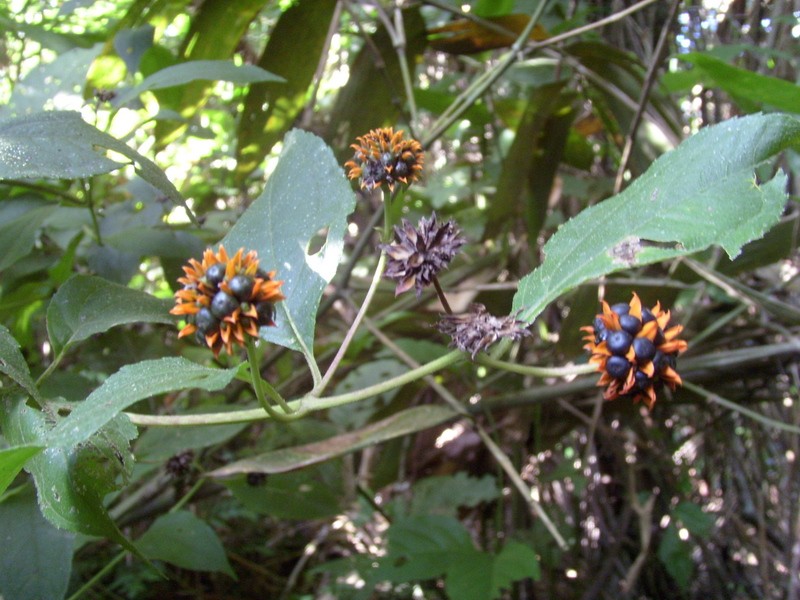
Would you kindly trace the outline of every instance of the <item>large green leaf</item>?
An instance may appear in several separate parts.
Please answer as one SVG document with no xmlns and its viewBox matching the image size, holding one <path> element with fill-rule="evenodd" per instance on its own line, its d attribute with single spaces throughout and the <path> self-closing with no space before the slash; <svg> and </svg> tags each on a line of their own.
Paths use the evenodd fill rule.
<svg viewBox="0 0 800 600">
<path fill-rule="evenodd" d="M 319 442 L 271 451 L 234 462 L 211 472 L 210 476 L 221 477 L 253 472 L 274 474 L 298 469 L 322 462 L 369 446 L 424 429 L 429 428 L 453 418 L 456 414 L 449 408 L 433 405 L 427 405 L 408 409 L 356 431 L 338 436 Z"/>
<path fill-rule="evenodd" d="M 282 84 L 273 82 L 253 84 L 249 90 L 237 131 L 237 175 L 240 179 L 251 173 L 260 163 L 273 146 L 289 129 L 306 102 L 308 89 L 312 82 L 325 44 L 330 23 L 336 4 L 335 0 L 300 0 L 283 13 L 273 29 L 258 64 L 261 68 L 284 77 Z M 298 51 L 298 42 L 301 38 L 303 51 Z"/>
<path fill-rule="evenodd" d="M 0 372 L 6 375 L 19 385 L 33 397 L 39 400 L 41 399 L 35 383 L 32 378 L 27 364 L 19 348 L 18 342 L 12 335 L 8 329 L 0 324 Z"/>
<path fill-rule="evenodd" d="M 744 244 L 761 236 L 778 221 L 786 201 L 786 176 L 780 172 L 770 181 L 756 182 L 754 168 L 780 151 L 800 141 L 800 122 L 786 115 L 772 114 L 733 119 L 701 131 L 653 163 L 649 169 L 622 193 L 585 210 L 560 228 L 545 245 L 543 264 L 523 279 L 514 298 L 513 310 L 522 310 L 520 318 L 531 322 L 548 303 L 585 281 L 619 270 L 696 252 L 718 244 L 733 258 Z"/>
<path fill-rule="evenodd" d="M 192 570 L 222 572 L 234 578 L 236 577 L 227 559 L 224 548 L 216 533 L 208 524 L 186 510 L 160 516 L 136 542 L 137 546 L 144 555 L 151 559 L 163 560 L 179 567 Z"/>
<path fill-rule="evenodd" d="M 3 542 L 3 549 L 0 553 L 0 597 L 8 599 L 50 599 L 63 598 L 67 590 L 71 571 L 74 539 L 74 534 L 58 530 L 41 516 L 32 488 L 28 493 L 17 494 L 0 503 L 0 538 Z"/>
<path fill-rule="evenodd" d="M 141 322 L 173 323 L 174 319 L 169 314 L 170 303 L 143 292 L 110 282 L 102 278 L 84 275 L 75 275 L 60 288 L 51 301 L 47 311 L 47 329 L 54 352 L 57 356 L 73 344 L 118 325 Z"/>
<path fill-rule="evenodd" d="M 25 445 L 27 446 L 17 446 L 0 450 L 0 497 L 12 482 L 28 460 L 43 450 L 43 446 Z"/>
<path fill-rule="evenodd" d="M 57 179 L 71 179 L 91 176 L 115 170 L 124 164 L 106 158 L 104 150 L 111 150 L 129 159 L 137 172 L 143 179 L 155 187 L 174 203 L 184 206 L 188 215 L 193 216 L 183 198 L 161 169 L 150 160 L 132 149 L 122 142 L 85 122 L 77 112 L 65 111 L 53 111 L 33 114 L 0 122 L 0 179 L 52 178 Z"/>
<path fill-rule="evenodd" d="M 231 61 L 221 60 L 196 60 L 167 67 L 145 78 L 141 83 L 117 98 L 115 104 L 123 105 L 146 91 L 183 85 L 195 81 L 228 81 L 241 85 L 257 82 L 276 81 L 282 81 L 283 78 L 254 65 L 237 65 Z"/>
<path fill-rule="evenodd" d="M 6 200 L 0 206 L 0 245 L 4 250 L 3 256 L 0 256 L 0 271 L 9 267 L 23 257 L 27 256 L 33 248 L 36 241 L 38 232 L 46 220 L 58 207 L 54 204 L 44 204 L 39 202 L 27 200 Z"/>
<path fill-rule="evenodd" d="M 257 251 L 263 268 L 277 271 L 277 278 L 284 281 L 282 291 L 287 299 L 277 304 L 277 327 L 263 328 L 261 335 L 269 341 L 305 353 L 310 357 L 319 302 L 324 288 L 334 276 L 343 252 L 343 242 L 348 216 L 355 207 L 355 196 L 332 152 L 319 138 L 307 132 L 293 130 L 285 138 L 283 152 L 261 195 L 257 198 L 222 241 L 228 249 L 234 251 L 240 247 Z M 315 254 L 310 246 L 320 233 L 324 231 L 324 244 Z"/>
<path fill-rule="evenodd" d="M 214 369 L 202 366 L 183 358 L 161 358 L 125 366 L 107 379 L 52 430 L 48 438 L 48 446 L 67 448 L 83 442 L 126 408 L 140 400 L 163 393 L 190 388 L 197 388 L 212 392 L 225 387 L 235 376 L 237 369 Z"/>
<path fill-rule="evenodd" d="M 96 472 L 80 469 L 86 463 L 80 459 L 86 448 L 61 448 L 49 447 L 43 452 L 31 458 L 25 467 L 33 476 L 37 488 L 39 508 L 46 519 L 59 528 L 94 536 L 105 537 L 138 554 L 138 550 L 124 537 L 106 512 L 103 502 L 103 491 L 107 489 L 108 478 L 100 490 L 94 486 L 99 480 Z M 44 415 L 41 411 L 30 408 L 25 403 L 6 400 L 0 412 L 0 421 L 6 439 L 16 446 L 44 446 L 49 430 Z M 108 476 L 113 476 L 113 471 L 108 471 Z"/>
<path fill-rule="evenodd" d="M 697 80 L 701 80 L 711 87 L 719 87 L 729 94 L 746 108 L 755 107 L 768 107 L 794 113 L 800 113 L 800 87 L 794 83 L 733 66 L 709 54 L 696 52 L 678 55 L 678 59 L 694 64 L 693 72 Z"/>
<path fill-rule="evenodd" d="M 473 507 L 479 504 L 497 499 L 499 492 L 495 478 L 490 475 L 485 475 L 481 478 L 473 477 L 462 471 L 451 475 L 435 476 L 423 478 L 414 484 L 413 494 L 409 510 L 410 515 L 431 514 L 456 516 L 460 507 Z"/>
<path fill-rule="evenodd" d="M 94 146 L 107 147 L 97 143 L 98 139 L 103 139 L 108 136 L 83 121 L 77 112 L 59 112 L 37 113 L 0 122 L 0 179 L 53 178 L 71 179 L 101 174 L 120 168 L 123 164 L 109 159 Z"/>
<path fill-rule="evenodd" d="M 463 557 L 450 565 L 447 574 L 446 587 L 449 597 L 464 600 L 493 600 L 500 597 L 501 590 L 510 588 L 513 582 L 527 578 L 538 580 L 540 576 L 539 560 L 533 549 L 521 543 L 512 541 L 505 545 L 498 556 L 476 551 Z"/>
</svg>

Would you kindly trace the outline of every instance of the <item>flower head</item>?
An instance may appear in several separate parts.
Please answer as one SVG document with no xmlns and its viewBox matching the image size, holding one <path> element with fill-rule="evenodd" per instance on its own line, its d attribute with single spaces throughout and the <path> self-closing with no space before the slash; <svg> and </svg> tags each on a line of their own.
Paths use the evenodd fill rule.
<svg viewBox="0 0 800 600">
<path fill-rule="evenodd" d="M 356 139 L 358 143 L 350 145 L 355 151 L 354 158 L 346 162 L 344 166 L 349 168 L 348 177 L 352 179 L 358 179 L 362 189 L 372 190 L 386 183 L 391 192 L 398 181 L 407 184 L 418 179 L 424 163 L 423 151 L 419 142 L 413 139 L 403 140 L 404 132 L 401 130 L 395 133 L 392 128 L 373 129 L 367 134 Z"/>
<path fill-rule="evenodd" d="M 217 357 L 222 347 L 232 356 L 234 343 L 245 347 L 247 335 L 258 339 L 260 326 L 274 326 L 274 303 L 284 299 L 279 289 L 283 282 L 274 280 L 275 271 L 267 272 L 259 268 L 259 263 L 255 250 L 244 254 L 244 248 L 240 249 L 230 258 L 221 244 L 216 254 L 209 247 L 204 253 L 202 262 L 192 259 L 183 268 L 185 275 L 177 280 L 184 286 L 175 293 L 176 305 L 170 310 L 171 314 L 186 316 L 186 324 L 179 333 L 180 338 L 194 333 L 199 342 L 208 345 Z"/>
<path fill-rule="evenodd" d="M 439 331 L 452 337 L 451 346 L 470 353 L 473 360 L 479 351 L 484 350 L 501 338 L 516 340 L 531 334 L 524 322 L 517 320 L 514 316 L 496 317 L 488 313 L 484 305 L 476 303 L 470 305 L 469 312 L 457 315 L 443 315 L 437 326 Z"/>
<path fill-rule="evenodd" d="M 593 325 L 580 328 L 586 333 L 584 340 L 588 343 L 584 346 L 592 355 L 589 362 L 595 364 L 602 375 L 597 385 L 606 387 L 604 398 L 609 401 L 622 396 L 631 396 L 635 402 L 642 401 L 651 409 L 656 400 L 656 388 L 665 384 L 673 390 L 683 382 L 676 369 L 676 357 L 688 348 L 687 342 L 677 337 L 684 328 L 680 325 L 669 327 L 670 311 L 663 311 L 659 302 L 651 309 L 643 308 L 639 297 L 634 293 L 630 303 L 622 303 L 609 306 L 607 302 L 602 302 L 603 313 L 597 315 Z"/>
<path fill-rule="evenodd" d="M 430 218 L 421 218 L 416 229 L 406 219 L 402 219 L 402 225 L 394 227 L 394 243 L 379 246 L 387 253 L 389 258 L 384 275 L 398 282 L 395 291 L 396 296 L 416 286 L 417 297 L 430 284 L 437 273 L 446 267 L 466 240 L 462 237 L 454 221 L 438 222 L 435 212 Z"/>
</svg>

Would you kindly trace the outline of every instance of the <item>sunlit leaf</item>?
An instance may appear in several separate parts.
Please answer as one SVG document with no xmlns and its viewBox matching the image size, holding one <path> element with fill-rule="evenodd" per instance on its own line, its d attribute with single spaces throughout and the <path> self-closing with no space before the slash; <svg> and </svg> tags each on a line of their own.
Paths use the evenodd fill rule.
<svg viewBox="0 0 800 600">
<path fill-rule="evenodd" d="M 239 473 L 280 473 L 301 468 L 328 460 L 385 441 L 432 427 L 453 418 L 455 414 L 450 408 L 434 405 L 426 405 L 408 409 L 365 427 L 361 430 L 334 437 L 327 440 L 289 448 L 283 448 L 240 460 L 215 470 L 209 474 L 216 477 L 230 476 Z"/>
<path fill-rule="evenodd" d="M 187 511 L 178 511 L 158 517 L 140 538 L 136 540 L 136 545 L 144 555 L 153 560 L 162 560 L 182 568 L 198 571 L 222 572 L 234 578 L 237 578 L 228 561 L 223 545 L 214 530 L 204 521 Z"/>
<path fill-rule="evenodd" d="M 520 318 L 530 322 L 555 298 L 586 281 L 619 270 L 689 254 L 717 244 L 734 258 L 744 244 L 761 236 L 778 221 L 786 201 L 786 176 L 780 172 L 770 181 L 756 182 L 754 170 L 756 166 L 800 139 L 800 122 L 785 115 L 773 114 L 733 119 L 705 129 L 653 163 L 650 169 L 619 195 L 586 209 L 559 229 L 545 245 L 543 264 L 522 280 L 514 297 L 513 310 L 522 310 Z"/>
<path fill-rule="evenodd" d="M 697 52 L 677 55 L 679 59 L 694 64 L 694 69 L 690 72 L 696 78 L 703 77 L 708 87 L 718 87 L 732 96 L 747 108 L 751 106 L 775 109 L 800 114 L 800 87 L 792 82 L 733 66 L 709 54 Z"/>
<path fill-rule="evenodd" d="M 197 60 L 166 67 L 147 77 L 138 85 L 116 99 L 115 104 L 122 106 L 146 91 L 183 85 L 195 81 L 228 81 L 241 85 L 257 82 L 272 81 L 283 81 L 282 77 L 273 74 L 255 65 L 237 65 L 231 61 L 219 60 Z"/>
<path fill-rule="evenodd" d="M 238 128 L 237 165 L 237 174 L 240 179 L 251 173 L 261 162 L 273 146 L 289 129 L 307 100 L 307 93 L 315 75 L 328 34 L 330 23 L 336 4 L 335 0 L 301 0 L 285 10 L 272 30 L 259 62 L 258 66 L 283 78 L 282 82 L 258 83 L 250 86 Z M 303 50 L 298 52 L 298 39 L 302 39 Z"/>
<path fill-rule="evenodd" d="M 355 207 L 355 196 L 331 150 L 318 137 L 306 132 L 294 130 L 285 137 L 283 152 L 262 193 L 252 204 L 222 241 L 227 249 L 235 250 L 241 247 L 258 252 L 261 266 L 267 270 L 277 270 L 276 278 L 284 282 L 281 290 L 287 299 L 277 304 L 277 327 L 262 328 L 261 335 L 269 341 L 292 349 L 309 353 L 312 347 L 318 306 L 325 286 L 333 279 L 343 252 L 343 242 L 348 216 Z M 325 241 L 315 254 L 311 245 L 319 235 Z"/>
<path fill-rule="evenodd" d="M 142 399 L 177 390 L 196 388 L 208 391 L 214 391 L 225 387 L 235 376 L 237 369 L 213 369 L 196 364 L 184 358 L 162 358 L 124 366 L 116 373 L 107 378 L 102 385 L 91 394 L 54 428 L 48 437 L 48 445 L 55 447 L 71 447 L 87 439 L 127 407 Z"/>
<path fill-rule="evenodd" d="M 8 599 L 48 599 L 64 598 L 71 574 L 74 534 L 57 529 L 41 516 L 33 490 L 6 498 L 0 505 L 0 538 L 3 542 L 3 549 L 0 553 L 0 597 Z"/>
<path fill-rule="evenodd" d="M 119 325 L 139 322 L 174 323 L 174 319 L 169 315 L 170 303 L 143 292 L 131 289 L 94 276 L 76 275 L 65 283 L 58 291 L 50 302 L 47 313 L 47 326 L 51 344 L 56 355 L 75 343 Z"/>
</svg>

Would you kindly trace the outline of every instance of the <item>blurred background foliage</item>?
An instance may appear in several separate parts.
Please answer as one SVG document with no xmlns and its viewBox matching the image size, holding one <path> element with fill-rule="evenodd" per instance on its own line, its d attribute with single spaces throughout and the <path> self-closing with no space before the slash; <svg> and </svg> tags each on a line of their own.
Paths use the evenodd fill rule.
<svg viewBox="0 0 800 600">
<path fill-rule="evenodd" d="M 344 163 L 355 137 L 379 126 L 393 126 L 422 141 L 427 153 L 425 175 L 396 209 L 412 221 L 431 212 L 456 219 L 472 243 L 443 278 L 457 312 L 476 300 L 496 314 L 508 314 L 517 281 L 540 263 L 542 245 L 562 222 L 624 188 L 659 156 L 702 127 L 757 111 L 800 113 L 797 79 L 800 2 L 793 0 L 670 1 L 488 0 L 396 2 L 360 0 L 7 0 L 0 3 L 0 120 L 51 110 L 72 110 L 160 165 L 199 218 L 202 228 L 130 168 L 88 178 L 0 181 L 0 321 L 11 331 L 36 374 L 50 363 L 44 314 L 54 293 L 76 271 L 170 298 L 181 263 L 221 239 L 260 192 L 292 127 L 317 133 Z M 409 407 L 435 403 L 435 395 L 424 382 L 294 423 L 146 431 L 132 444 L 136 459 L 126 491 L 108 496 L 110 515 L 165 568 L 169 580 L 105 542 L 65 536 L 41 518 L 26 488 L 0 502 L 0 530 L 19 541 L 34 531 L 39 544 L 3 553 L 0 586 L 8 598 L 34 597 L 16 586 L 25 561 L 48 572 L 37 580 L 60 597 L 78 592 L 90 598 L 406 598 L 793 598 L 800 594 L 800 471 L 796 466 L 800 420 L 798 208 L 793 196 L 779 225 L 733 260 L 716 249 L 688 259 L 629 270 L 579 288 L 547 307 L 514 361 L 556 366 L 583 361 L 579 327 L 592 321 L 601 291 L 610 301 L 627 301 L 635 287 L 647 306 L 661 300 L 685 326 L 691 350 L 680 360 L 683 378 L 712 390 L 713 398 L 684 387 L 648 412 L 622 401 L 603 405 L 592 378 L 534 380 L 465 363 L 440 377 L 456 398 L 481 400 L 474 412 L 535 492 L 569 545 L 562 550 L 514 492 L 468 421 L 452 421 L 299 470 L 212 482 L 201 475 L 245 457 L 354 432 Z M 213 363 L 210 352 L 179 341 L 167 326 L 137 324 L 89 338 L 48 380 L 51 391 L 69 401 L 81 398 L 124 364 L 178 353 L 198 363 Z M 316 354 L 323 362 L 336 351 L 374 266 L 376 198 L 361 192 L 346 238 L 348 261 L 327 293 L 317 324 Z M 401 348 L 422 364 L 444 354 L 446 343 L 429 326 L 440 309 L 432 295 L 396 298 L 388 281 L 380 289 L 371 318 Z M 336 392 L 358 389 L 408 369 L 385 345 L 365 334 L 350 349 Z M 150 412 L 220 411 L 235 405 L 246 388 L 235 382 L 220 392 L 186 393 L 146 402 Z M 258 66 L 277 77 L 240 80 L 225 71 L 179 84 L 152 77 L 164 69 L 195 60 Z M 310 387 L 301 356 L 275 348 L 265 359 L 270 379 L 291 397 Z M 780 160 L 795 194 L 797 154 L 789 151 Z M 529 39 L 507 54 L 535 11 L 544 9 Z M 197 483 L 189 504 L 167 513 Z M 315 163 L 301 165 L 313 179 Z"/>
</svg>

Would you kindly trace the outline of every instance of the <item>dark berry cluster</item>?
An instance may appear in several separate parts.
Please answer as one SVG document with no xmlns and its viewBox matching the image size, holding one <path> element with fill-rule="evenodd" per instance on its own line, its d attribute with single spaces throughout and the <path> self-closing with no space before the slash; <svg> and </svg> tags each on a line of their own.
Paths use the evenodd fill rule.
<svg viewBox="0 0 800 600">
<path fill-rule="evenodd" d="M 176 305 L 170 312 L 177 315 L 185 315 L 186 324 L 179 333 L 180 337 L 194 333 L 200 343 L 208 345 L 217 356 L 223 347 L 229 354 L 233 354 L 233 343 L 245 346 L 245 336 L 258 337 L 260 326 L 274 326 L 274 303 L 285 298 L 280 292 L 281 281 L 274 281 L 275 271 L 267 272 L 259 268 L 257 256 L 254 251 L 245 254 L 241 248 L 232 258 L 221 245 L 217 253 L 207 249 L 201 262 L 191 258 L 189 265 L 182 267 L 186 275 L 178 280 L 184 287 L 175 293 Z"/>
<path fill-rule="evenodd" d="M 597 315 L 593 325 L 581 328 L 587 335 L 583 338 L 587 343 L 584 347 L 593 354 L 590 361 L 597 366 L 602 375 L 597 385 L 606 387 L 604 398 L 610 401 L 624 395 L 652 406 L 656 399 L 656 388 L 664 384 L 673 389 L 682 382 L 676 370 L 676 356 L 687 349 L 687 343 L 677 338 L 683 328 L 679 325 L 669 327 L 670 312 L 662 310 L 659 302 L 652 309 L 644 308 L 635 292 L 631 301 L 610 306 L 604 301 L 602 314 Z"/>
<path fill-rule="evenodd" d="M 350 146 L 355 150 L 353 159 L 344 164 L 349 168 L 348 177 L 352 179 L 359 179 L 361 189 L 374 189 L 385 183 L 391 191 L 398 182 L 407 184 L 417 179 L 423 167 L 424 155 L 420 143 L 415 140 L 404 140 L 404 131 L 394 132 L 393 128 L 374 129 L 367 134 L 356 139 L 358 143 Z"/>
</svg>

